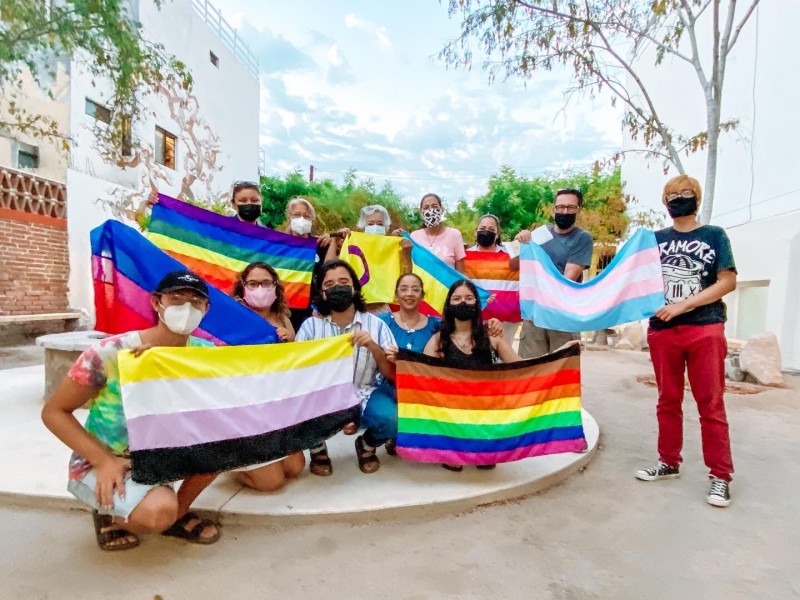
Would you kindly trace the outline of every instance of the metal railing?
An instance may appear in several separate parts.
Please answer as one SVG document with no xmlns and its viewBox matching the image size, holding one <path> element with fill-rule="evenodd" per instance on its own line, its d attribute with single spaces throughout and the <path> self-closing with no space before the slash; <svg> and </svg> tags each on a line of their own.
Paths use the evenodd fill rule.
<svg viewBox="0 0 800 600">
<path fill-rule="evenodd" d="M 254 77 L 259 78 L 259 66 L 257 58 L 251 51 L 244 41 L 239 37 L 237 32 L 222 16 L 219 10 L 215 7 L 207 0 L 192 0 L 193 7 L 204 19 L 205 22 L 233 53 L 236 58 L 249 70 Z"/>
</svg>

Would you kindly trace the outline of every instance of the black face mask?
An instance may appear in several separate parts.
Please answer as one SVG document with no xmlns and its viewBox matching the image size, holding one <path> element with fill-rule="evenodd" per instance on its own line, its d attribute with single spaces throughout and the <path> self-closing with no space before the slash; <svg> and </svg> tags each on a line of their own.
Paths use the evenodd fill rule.
<svg viewBox="0 0 800 600">
<path fill-rule="evenodd" d="M 696 198 L 686 198 L 680 197 L 667 202 L 667 209 L 670 217 L 675 218 L 693 215 L 697 212 L 697 202 Z"/>
<path fill-rule="evenodd" d="M 239 216 L 243 221 L 250 222 L 254 222 L 258 219 L 261 214 L 262 210 L 261 206 L 257 204 L 244 204 L 237 207 L 237 211 Z"/>
<path fill-rule="evenodd" d="M 484 230 L 477 232 L 476 240 L 478 245 L 485 248 L 491 247 L 495 243 L 497 235 L 496 233 L 488 230 Z"/>
<path fill-rule="evenodd" d="M 556 213 L 554 219 L 555 223 L 559 229 L 565 230 L 571 228 L 575 223 L 577 215 L 575 214 L 563 213 Z"/>
<path fill-rule="evenodd" d="M 348 309 L 354 302 L 354 291 L 351 286 L 341 285 L 337 285 L 325 290 L 325 300 L 332 311 L 342 312 Z"/>
<path fill-rule="evenodd" d="M 478 303 L 473 304 L 459 303 L 459 304 L 450 304 L 450 312 L 456 320 L 463 321 L 470 321 L 477 316 L 480 310 L 480 307 Z"/>
</svg>

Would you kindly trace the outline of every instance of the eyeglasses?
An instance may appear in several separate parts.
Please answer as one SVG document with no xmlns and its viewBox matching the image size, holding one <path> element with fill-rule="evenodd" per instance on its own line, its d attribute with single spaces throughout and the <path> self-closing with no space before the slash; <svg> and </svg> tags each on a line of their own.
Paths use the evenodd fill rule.
<svg viewBox="0 0 800 600">
<path fill-rule="evenodd" d="M 190 293 L 172 292 L 161 294 L 160 302 L 162 306 L 178 306 L 189 303 L 195 308 L 203 310 L 208 304 L 208 299 Z"/>
<path fill-rule="evenodd" d="M 696 195 L 694 191 L 690 190 L 684 190 L 678 193 L 673 193 L 665 195 L 665 198 L 667 202 L 674 200 L 678 198 L 696 199 Z"/>
<path fill-rule="evenodd" d="M 259 281 L 251 280 L 244 282 L 244 286 L 250 290 L 255 290 L 260 287 L 267 289 L 275 288 L 275 281 L 269 280 Z"/>
<path fill-rule="evenodd" d="M 574 214 L 578 212 L 580 206 L 574 205 L 555 205 L 554 208 L 555 212 L 561 214 L 565 213 Z"/>
</svg>

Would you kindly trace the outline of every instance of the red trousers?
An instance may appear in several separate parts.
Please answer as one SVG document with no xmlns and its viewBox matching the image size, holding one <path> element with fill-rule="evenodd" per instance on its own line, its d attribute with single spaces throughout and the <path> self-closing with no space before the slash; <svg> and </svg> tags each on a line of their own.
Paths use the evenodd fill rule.
<svg viewBox="0 0 800 600">
<path fill-rule="evenodd" d="M 713 476 L 730 482 L 733 468 L 730 446 L 729 431 L 723 397 L 725 385 L 724 362 L 727 352 L 727 345 L 724 333 L 724 327 L 722 323 L 709 325 L 681 325 L 662 330 L 648 329 L 648 341 L 659 392 L 657 410 L 658 428 L 658 450 L 660 460 L 672 466 L 678 466 L 682 460 L 681 453 L 683 442 L 683 418 L 682 405 L 684 393 L 684 372 L 688 369 L 688 380 L 699 411 L 704 462 Z"/>
</svg>

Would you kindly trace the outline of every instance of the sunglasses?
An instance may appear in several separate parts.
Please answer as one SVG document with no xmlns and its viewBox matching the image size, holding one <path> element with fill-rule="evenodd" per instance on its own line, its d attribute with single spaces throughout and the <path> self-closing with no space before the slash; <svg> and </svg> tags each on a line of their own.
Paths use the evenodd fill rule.
<svg viewBox="0 0 800 600">
<path fill-rule="evenodd" d="M 242 180 L 233 182 L 233 189 L 234 193 L 242 189 L 247 188 L 259 189 L 258 184 L 252 181 Z"/>
</svg>

